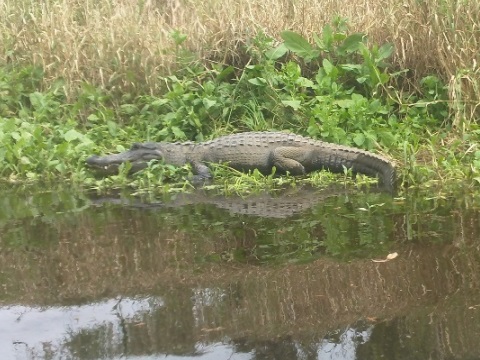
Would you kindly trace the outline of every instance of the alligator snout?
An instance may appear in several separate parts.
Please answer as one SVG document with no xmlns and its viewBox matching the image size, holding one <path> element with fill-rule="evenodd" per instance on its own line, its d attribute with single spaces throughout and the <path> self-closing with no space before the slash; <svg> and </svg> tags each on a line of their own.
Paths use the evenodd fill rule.
<svg viewBox="0 0 480 360">
<path fill-rule="evenodd" d="M 123 153 L 101 156 L 93 155 L 86 159 L 86 165 L 91 168 L 98 170 L 103 174 L 107 175 L 112 174 L 117 174 L 119 169 L 120 165 L 127 162 L 131 164 L 130 174 L 143 169 L 148 166 L 148 162 L 152 160 L 161 160 L 163 156 L 162 152 L 155 148 L 151 147 L 145 147 L 139 144 L 137 146 L 133 145 L 131 149 Z"/>
</svg>

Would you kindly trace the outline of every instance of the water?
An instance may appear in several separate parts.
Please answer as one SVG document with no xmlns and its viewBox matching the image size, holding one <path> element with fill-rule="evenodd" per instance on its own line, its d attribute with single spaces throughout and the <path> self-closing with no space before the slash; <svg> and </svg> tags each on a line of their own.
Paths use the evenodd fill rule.
<svg viewBox="0 0 480 360">
<path fill-rule="evenodd" d="M 445 197 L 408 192 L 401 200 L 378 192 L 330 187 L 322 190 L 304 188 L 247 197 L 224 197 L 201 192 L 158 199 L 115 196 L 105 197 L 63 190 L 29 192 L 11 188 L 4 191 L 0 199 L 0 359 L 356 359 L 480 359 L 480 284 L 479 199 L 466 193 Z M 398 253 L 398 257 L 386 261 L 387 254 Z"/>
</svg>

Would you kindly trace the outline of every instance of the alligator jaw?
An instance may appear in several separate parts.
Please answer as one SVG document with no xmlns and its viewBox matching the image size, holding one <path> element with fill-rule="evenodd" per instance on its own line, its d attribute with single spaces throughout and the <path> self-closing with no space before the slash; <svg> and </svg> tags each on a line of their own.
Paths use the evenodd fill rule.
<svg viewBox="0 0 480 360">
<path fill-rule="evenodd" d="M 129 162 L 131 165 L 130 173 L 137 172 L 147 167 L 149 161 L 156 159 L 161 160 L 163 159 L 163 153 L 158 149 L 151 147 L 140 147 L 136 144 L 129 150 L 122 153 L 103 156 L 92 156 L 86 159 L 87 166 L 100 172 L 106 175 L 117 174 L 121 164 Z"/>
</svg>

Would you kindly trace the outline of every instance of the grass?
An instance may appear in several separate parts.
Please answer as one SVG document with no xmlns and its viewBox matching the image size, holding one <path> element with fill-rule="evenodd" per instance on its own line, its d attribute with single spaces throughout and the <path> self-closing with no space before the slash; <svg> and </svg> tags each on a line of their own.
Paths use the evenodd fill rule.
<svg viewBox="0 0 480 360">
<path fill-rule="evenodd" d="M 278 40 L 280 32 L 287 29 L 295 31 L 310 39 L 336 16 L 348 19 L 353 31 L 366 33 L 372 43 L 391 42 L 394 46 L 393 67 L 400 69 L 410 68 L 409 81 L 401 84 L 401 88 L 407 89 L 418 86 L 418 82 L 428 74 L 435 73 L 448 84 L 449 99 L 452 103 L 453 123 L 463 130 L 475 119 L 480 98 L 477 56 L 480 39 L 479 31 L 480 5 L 474 0 L 452 1 L 447 0 L 407 1 L 386 0 L 380 1 L 296 1 L 248 0 L 243 2 L 210 0 L 205 1 L 181 0 L 165 2 L 161 1 L 97 1 L 49 0 L 41 2 L 13 0 L 5 0 L 0 8 L 0 27 L 2 39 L 0 53 L 0 63 L 35 64 L 46 70 L 45 89 L 59 78 L 65 79 L 66 94 L 71 98 L 76 95 L 81 84 L 85 82 L 121 93 L 137 94 L 157 94 L 165 85 L 158 80 L 158 75 L 170 74 L 185 66 L 188 60 L 198 61 L 204 64 L 226 63 L 241 68 L 252 60 L 246 49 L 252 45 L 251 41 L 260 31 Z M 182 47 L 193 56 L 178 58 L 178 42 L 170 35 L 175 32 L 186 36 Z"/>
</svg>

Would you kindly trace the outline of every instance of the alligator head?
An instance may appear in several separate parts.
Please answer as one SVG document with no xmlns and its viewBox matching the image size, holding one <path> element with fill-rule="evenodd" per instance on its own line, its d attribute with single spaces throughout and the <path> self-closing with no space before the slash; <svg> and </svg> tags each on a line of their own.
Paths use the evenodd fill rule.
<svg viewBox="0 0 480 360">
<path fill-rule="evenodd" d="M 155 159 L 160 160 L 164 158 L 163 152 L 159 148 L 157 143 L 134 143 L 131 148 L 131 149 L 122 153 L 103 156 L 92 156 L 86 159 L 86 163 L 88 167 L 95 169 L 104 174 L 117 174 L 121 164 L 128 162 L 131 164 L 131 168 L 129 172 L 132 173 L 142 170 L 148 166 L 148 162 Z"/>
</svg>

